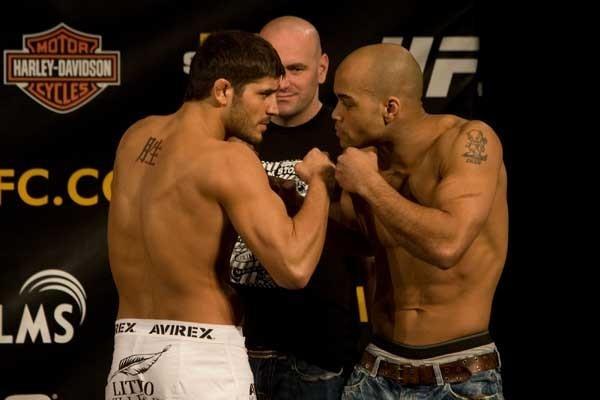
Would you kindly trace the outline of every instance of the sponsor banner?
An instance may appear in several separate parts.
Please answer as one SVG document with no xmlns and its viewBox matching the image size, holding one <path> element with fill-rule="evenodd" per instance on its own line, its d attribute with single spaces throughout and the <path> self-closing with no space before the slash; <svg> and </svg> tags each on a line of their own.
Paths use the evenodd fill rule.
<svg viewBox="0 0 600 400">
<path fill-rule="evenodd" d="M 23 46 L 21 50 L 4 50 L 4 84 L 16 86 L 35 101 L 49 110 L 58 113 L 69 113 L 85 105 L 109 86 L 120 86 L 120 52 L 102 50 L 102 36 L 82 32 L 62 23 L 45 31 L 23 35 Z"/>
<path fill-rule="evenodd" d="M 113 171 L 103 173 L 97 168 L 85 167 L 74 170 L 68 177 L 65 182 L 50 182 L 56 176 L 47 168 L 32 168 L 21 171 L 10 168 L 0 168 L 0 207 L 17 202 L 33 207 L 61 206 L 66 202 L 84 207 L 93 206 L 106 202 L 110 202 L 111 196 L 111 187 L 113 176 Z M 53 188 L 57 192 L 52 192 Z"/>
<path fill-rule="evenodd" d="M 32 344 L 69 343 L 74 337 L 76 328 L 82 325 L 85 321 L 87 307 L 85 290 L 81 283 L 72 275 L 64 270 L 56 269 L 46 269 L 34 274 L 23 283 L 19 291 L 20 300 L 23 300 L 17 332 L 8 332 L 3 325 L 4 317 L 4 306 L 0 303 L 0 345 L 23 344 Z M 62 299 L 66 298 L 67 302 L 56 303 L 57 293 L 62 293 Z M 28 299 L 38 300 L 36 305 L 29 304 Z M 79 318 L 74 321 L 73 314 L 78 314 Z"/>
</svg>

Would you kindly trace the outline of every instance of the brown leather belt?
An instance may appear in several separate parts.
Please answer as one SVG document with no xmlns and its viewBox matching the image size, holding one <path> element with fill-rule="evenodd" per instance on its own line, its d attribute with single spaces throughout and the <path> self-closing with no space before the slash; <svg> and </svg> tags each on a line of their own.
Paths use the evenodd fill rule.
<svg viewBox="0 0 600 400">
<path fill-rule="evenodd" d="M 444 383 L 461 383 L 466 381 L 474 374 L 483 371 L 495 369 L 499 366 L 499 360 L 496 352 L 481 355 L 458 360 L 449 363 L 439 364 L 441 375 Z M 437 383 L 433 366 L 429 365 L 416 366 L 409 364 L 397 364 L 381 359 L 380 360 L 376 375 L 390 379 L 405 385 L 434 385 Z M 376 358 L 377 357 L 366 351 L 363 354 L 360 365 L 371 372 L 375 366 Z"/>
</svg>

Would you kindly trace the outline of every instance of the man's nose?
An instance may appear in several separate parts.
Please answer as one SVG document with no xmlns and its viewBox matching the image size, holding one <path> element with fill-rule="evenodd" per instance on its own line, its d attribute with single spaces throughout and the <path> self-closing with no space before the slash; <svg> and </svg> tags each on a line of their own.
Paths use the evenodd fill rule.
<svg viewBox="0 0 600 400">
<path fill-rule="evenodd" d="M 278 115 L 278 108 L 277 101 L 275 96 L 271 96 L 271 98 L 267 106 L 267 114 L 271 116 L 276 115 Z"/>
<path fill-rule="evenodd" d="M 339 101 L 338 101 L 331 115 L 332 119 L 336 121 L 340 121 L 341 119 L 341 118 L 339 114 Z"/>
<path fill-rule="evenodd" d="M 279 88 L 280 91 L 284 91 L 288 89 L 290 85 L 290 84 L 287 78 L 285 76 L 281 79 L 280 83 Z"/>
</svg>

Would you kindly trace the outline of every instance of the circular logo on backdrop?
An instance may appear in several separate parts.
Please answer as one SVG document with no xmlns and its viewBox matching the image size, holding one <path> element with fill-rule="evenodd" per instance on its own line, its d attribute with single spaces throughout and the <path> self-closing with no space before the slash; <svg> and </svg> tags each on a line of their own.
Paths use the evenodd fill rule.
<svg viewBox="0 0 600 400">
<path fill-rule="evenodd" d="M 75 308 L 79 308 L 79 326 L 83 325 L 87 312 L 87 296 L 84 288 L 77 278 L 69 273 L 59 269 L 47 269 L 35 273 L 24 282 L 19 291 L 20 296 L 28 300 L 18 309 L 18 303 L 6 311 L 14 317 L 9 319 L 15 322 L 7 325 L 3 324 L 5 310 L 4 305 L 0 304 L 0 344 L 36 344 L 69 343 L 75 336 L 75 325 L 72 321 Z M 65 302 L 65 293 L 69 299 Z"/>
<path fill-rule="evenodd" d="M 80 310 L 80 325 L 82 325 L 86 314 L 86 294 L 84 289 L 80 282 L 72 275 L 64 271 L 56 269 L 47 269 L 39 272 L 30 277 L 22 286 L 19 293 L 21 294 L 28 293 L 52 291 L 59 291 L 67 294 L 74 299 Z"/>
</svg>

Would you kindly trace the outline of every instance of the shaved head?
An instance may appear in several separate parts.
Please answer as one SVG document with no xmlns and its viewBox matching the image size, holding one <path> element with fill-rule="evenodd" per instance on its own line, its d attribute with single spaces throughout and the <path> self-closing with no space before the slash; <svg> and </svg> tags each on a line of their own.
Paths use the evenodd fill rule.
<svg viewBox="0 0 600 400">
<path fill-rule="evenodd" d="M 292 16 L 283 16 L 270 21 L 260 30 L 260 35 L 273 46 L 279 55 L 285 68 L 286 73 L 277 96 L 278 102 L 279 114 L 272 119 L 275 123 L 282 126 L 296 126 L 306 122 L 316 115 L 321 108 L 321 103 L 318 96 L 319 85 L 325 81 L 329 63 L 327 55 L 322 52 L 319 34 L 314 26 L 306 20 Z"/>
<path fill-rule="evenodd" d="M 309 22 L 301 18 L 293 16 L 283 16 L 274 19 L 267 23 L 261 30 L 259 34 L 264 38 L 269 41 L 282 35 L 292 35 L 302 40 L 303 43 L 299 44 L 299 46 L 309 46 L 316 56 L 320 56 L 322 51 L 321 46 L 320 37 L 316 28 Z"/>
<path fill-rule="evenodd" d="M 423 88 L 421 71 L 417 62 L 405 48 L 394 44 L 378 44 L 359 48 L 346 57 L 339 66 L 335 74 L 334 89 L 338 102 L 332 116 L 336 122 L 336 129 L 342 147 L 352 146 L 362 147 L 385 141 L 386 135 L 391 131 L 385 128 L 394 121 L 405 121 L 423 112 L 421 100 Z"/>
<path fill-rule="evenodd" d="M 395 96 L 401 98 L 421 101 L 423 88 L 422 73 L 418 64 L 410 52 L 400 45 L 390 44 L 377 44 L 359 48 L 346 57 L 340 65 L 336 73 L 354 82 L 354 87 L 359 90 L 365 91 L 379 99 Z"/>
</svg>

